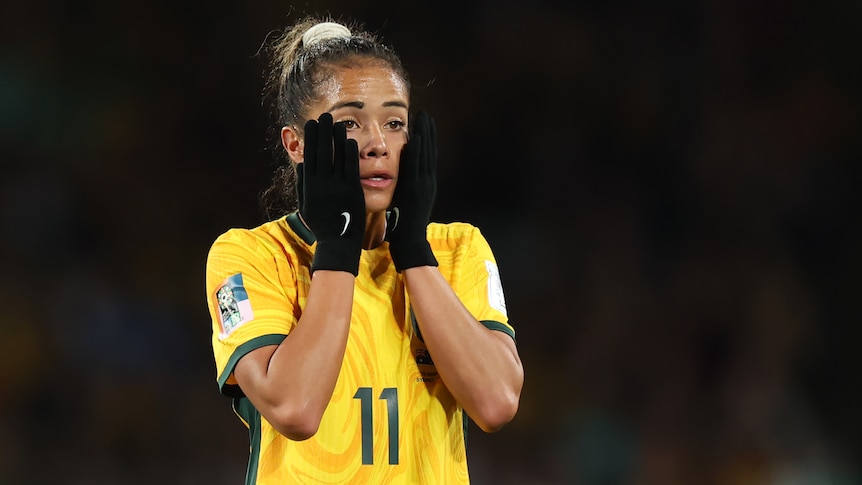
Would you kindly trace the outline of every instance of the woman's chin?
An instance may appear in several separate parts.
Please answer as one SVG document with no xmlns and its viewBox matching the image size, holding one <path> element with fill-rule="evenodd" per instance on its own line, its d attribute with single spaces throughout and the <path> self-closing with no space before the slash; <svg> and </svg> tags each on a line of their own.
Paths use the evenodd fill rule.
<svg viewBox="0 0 862 485">
<path fill-rule="evenodd" d="M 370 195 L 366 194 L 366 201 L 365 199 L 366 211 L 368 213 L 375 213 L 384 211 L 388 209 L 391 202 L 391 197 L 386 194 L 376 194 Z"/>
</svg>

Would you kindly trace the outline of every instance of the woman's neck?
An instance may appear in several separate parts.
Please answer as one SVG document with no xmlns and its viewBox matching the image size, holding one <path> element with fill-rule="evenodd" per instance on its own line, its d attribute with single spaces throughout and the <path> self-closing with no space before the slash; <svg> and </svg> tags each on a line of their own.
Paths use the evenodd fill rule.
<svg viewBox="0 0 862 485">
<path fill-rule="evenodd" d="M 381 212 L 368 213 L 366 216 L 366 220 L 365 233 L 363 241 L 363 249 L 373 249 L 379 246 L 384 241 L 386 229 L 386 211 L 379 211 Z"/>
</svg>

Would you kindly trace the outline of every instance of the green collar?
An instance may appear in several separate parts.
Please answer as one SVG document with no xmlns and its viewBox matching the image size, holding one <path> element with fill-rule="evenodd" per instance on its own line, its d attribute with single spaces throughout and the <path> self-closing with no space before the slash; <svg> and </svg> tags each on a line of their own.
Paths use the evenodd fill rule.
<svg viewBox="0 0 862 485">
<path fill-rule="evenodd" d="M 299 216 L 298 210 L 286 215 L 286 220 L 291 229 L 309 246 L 313 245 L 316 240 L 315 236 L 302 220 Z"/>
</svg>

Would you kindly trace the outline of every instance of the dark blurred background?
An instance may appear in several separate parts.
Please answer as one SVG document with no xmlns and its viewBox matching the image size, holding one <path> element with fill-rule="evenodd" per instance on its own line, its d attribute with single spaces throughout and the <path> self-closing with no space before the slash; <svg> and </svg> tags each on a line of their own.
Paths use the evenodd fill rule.
<svg viewBox="0 0 862 485">
<path fill-rule="evenodd" d="M 468 451 L 474 482 L 603 485 L 747 484 L 790 485 L 862 483 L 859 354 L 860 232 L 860 62 L 862 3 L 782 1 L 630 2 L 382 2 L 123 2 L 97 1 L 4 2 L 0 8 L 0 255 L 0 484 L 241 484 L 248 451 L 246 431 L 217 390 L 204 288 L 204 261 L 212 240 L 230 227 L 252 227 L 263 221 L 256 202 L 274 167 L 260 95 L 264 63 L 256 53 L 266 35 L 308 11 L 359 19 L 399 51 L 413 78 L 413 108 L 430 110 L 439 123 L 441 159 L 435 219 L 478 224 L 496 252 L 527 375 L 519 415 L 507 428 L 491 436 L 471 428 Z"/>
</svg>

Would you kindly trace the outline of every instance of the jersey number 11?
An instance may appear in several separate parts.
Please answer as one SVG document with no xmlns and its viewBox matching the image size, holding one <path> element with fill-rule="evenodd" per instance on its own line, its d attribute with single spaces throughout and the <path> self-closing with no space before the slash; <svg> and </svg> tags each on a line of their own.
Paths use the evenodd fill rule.
<svg viewBox="0 0 862 485">
<path fill-rule="evenodd" d="M 352 398 L 360 400 L 361 412 L 362 465 L 373 465 L 373 442 L 372 387 L 360 387 Z M 388 423 L 389 465 L 397 465 L 399 461 L 398 446 L 399 424 L 397 388 L 384 388 L 378 399 L 386 401 Z"/>
</svg>

